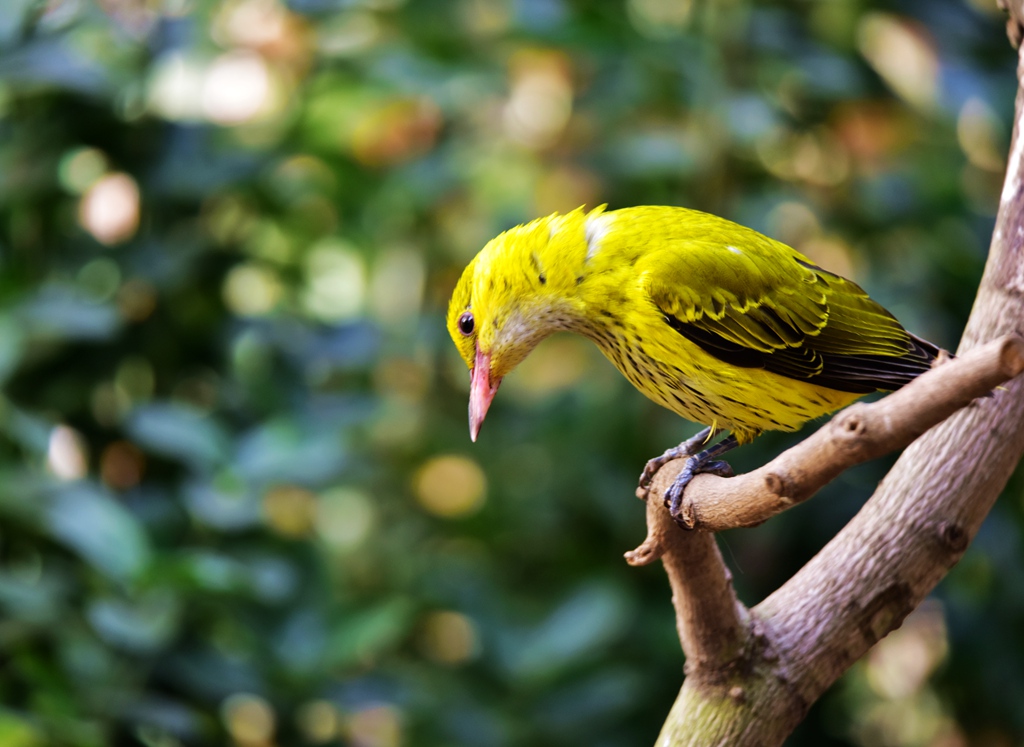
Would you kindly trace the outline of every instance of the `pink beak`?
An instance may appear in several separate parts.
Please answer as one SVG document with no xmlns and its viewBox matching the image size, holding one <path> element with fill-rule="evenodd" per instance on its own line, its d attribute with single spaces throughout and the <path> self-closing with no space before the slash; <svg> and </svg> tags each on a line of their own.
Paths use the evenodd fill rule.
<svg viewBox="0 0 1024 747">
<path fill-rule="evenodd" d="M 500 378 L 492 383 L 490 376 L 490 355 L 482 352 L 478 347 L 476 354 L 475 365 L 471 372 L 471 389 L 469 403 L 469 424 L 471 439 L 475 443 L 481 426 L 491 403 L 501 382 Z"/>
</svg>

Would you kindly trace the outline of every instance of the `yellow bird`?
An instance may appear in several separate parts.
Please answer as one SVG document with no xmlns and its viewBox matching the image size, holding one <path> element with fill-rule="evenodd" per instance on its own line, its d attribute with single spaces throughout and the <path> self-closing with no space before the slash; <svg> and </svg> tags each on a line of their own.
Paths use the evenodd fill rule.
<svg viewBox="0 0 1024 747">
<path fill-rule="evenodd" d="M 673 458 L 688 457 L 688 463 L 665 497 L 677 517 L 685 484 L 698 472 L 732 473 L 717 457 L 767 430 L 794 431 L 807 421 L 843 407 L 867 392 L 897 389 L 929 369 L 940 348 L 913 335 L 856 284 L 818 266 L 797 251 L 758 232 L 712 215 L 680 207 L 649 206 L 607 211 L 602 206 L 586 213 L 583 207 L 563 215 L 557 213 L 511 229 L 490 241 L 466 268 L 454 292 L 447 316 L 448 329 L 471 373 L 469 412 L 470 435 L 474 442 L 501 380 L 544 338 L 561 329 L 589 337 L 629 381 L 652 401 L 708 428 L 648 463 L 640 480 L 645 488 L 659 467 Z M 718 430 L 730 430 L 731 436 L 697 454 Z"/>
</svg>

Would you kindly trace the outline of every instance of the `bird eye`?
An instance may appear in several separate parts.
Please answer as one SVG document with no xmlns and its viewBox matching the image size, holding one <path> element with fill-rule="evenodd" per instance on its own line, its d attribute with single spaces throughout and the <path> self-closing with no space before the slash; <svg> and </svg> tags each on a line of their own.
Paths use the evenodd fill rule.
<svg viewBox="0 0 1024 747">
<path fill-rule="evenodd" d="M 473 314 L 469 312 L 465 312 L 458 320 L 458 326 L 459 330 L 464 336 L 468 336 L 473 333 L 475 324 Z"/>
</svg>

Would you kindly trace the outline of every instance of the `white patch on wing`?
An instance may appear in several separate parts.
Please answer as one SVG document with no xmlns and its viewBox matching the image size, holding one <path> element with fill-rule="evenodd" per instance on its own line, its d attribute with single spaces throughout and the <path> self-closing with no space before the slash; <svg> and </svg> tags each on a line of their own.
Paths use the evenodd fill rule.
<svg viewBox="0 0 1024 747">
<path fill-rule="evenodd" d="M 742 251 L 738 248 L 734 246 L 730 245 L 726 247 L 729 251 L 735 254 L 740 255 L 742 254 Z"/>
<path fill-rule="evenodd" d="M 608 214 L 601 213 L 601 214 L 588 216 L 585 222 L 585 235 L 587 247 L 586 261 L 590 261 L 597 253 L 601 247 L 601 242 L 610 230 L 613 217 Z"/>
</svg>

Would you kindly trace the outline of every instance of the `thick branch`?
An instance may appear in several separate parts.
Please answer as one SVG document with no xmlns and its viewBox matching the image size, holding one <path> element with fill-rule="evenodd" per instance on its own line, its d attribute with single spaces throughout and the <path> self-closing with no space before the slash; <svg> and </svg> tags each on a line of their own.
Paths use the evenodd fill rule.
<svg viewBox="0 0 1024 747">
<path fill-rule="evenodd" d="M 902 389 L 872 404 L 859 403 L 846 409 L 805 440 L 754 471 L 728 479 L 711 474 L 697 476 L 684 493 L 682 516 L 687 527 L 715 531 L 757 524 L 810 497 L 848 468 L 904 447 L 957 410 L 988 394 L 993 388 L 1024 371 L 1024 339 L 1011 335 L 991 342 L 933 369 Z M 651 494 L 652 500 L 661 501 L 660 488 L 669 486 L 684 462 L 679 460 L 663 469 L 665 480 L 658 480 Z"/>
</svg>

